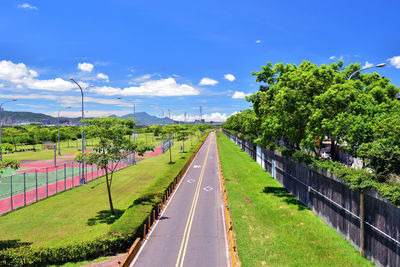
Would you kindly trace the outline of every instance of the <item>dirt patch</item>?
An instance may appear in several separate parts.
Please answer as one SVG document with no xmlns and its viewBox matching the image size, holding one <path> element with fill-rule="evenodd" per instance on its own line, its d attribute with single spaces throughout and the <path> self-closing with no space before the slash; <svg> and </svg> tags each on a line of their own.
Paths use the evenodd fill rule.
<svg viewBox="0 0 400 267">
<path fill-rule="evenodd" d="M 248 203 L 246 204 L 252 205 L 253 203 L 248 199 L 246 195 L 243 195 L 244 200 Z"/>
<path fill-rule="evenodd" d="M 125 258 L 127 254 L 119 254 L 115 256 L 114 256 L 110 259 L 106 260 L 102 262 L 95 263 L 88 265 L 85 266 L 87 267 L 102 267 L 115 266 L 119 266 L 118 262 L 122 262 Z"/>
</svg>

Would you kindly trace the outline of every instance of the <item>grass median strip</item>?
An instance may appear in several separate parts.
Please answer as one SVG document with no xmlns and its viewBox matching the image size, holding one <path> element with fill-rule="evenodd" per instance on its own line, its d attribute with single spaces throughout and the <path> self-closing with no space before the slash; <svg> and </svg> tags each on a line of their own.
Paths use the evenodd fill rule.
<svg viewBox="0 0 400 267">
<path fill-rule="evenodd" d="M 222 169 L 224 174 L 227 189 L 231 215 L 234 227 L 239 256 L 243 266 L 373 266 L 371 262 L 361 257 L 356 249 L 303 205 L 244 152 L 221 133 L 218 133 L 218 144 L 220 153 Z"/>
</svg>

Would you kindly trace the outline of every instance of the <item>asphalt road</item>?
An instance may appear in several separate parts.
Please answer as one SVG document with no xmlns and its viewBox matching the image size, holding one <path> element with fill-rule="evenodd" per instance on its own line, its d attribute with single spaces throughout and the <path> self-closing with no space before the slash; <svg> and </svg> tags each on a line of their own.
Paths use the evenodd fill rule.
<svg viewBox="0 0 400 267">
<path fill-rule="evenodd" d="M 223 202 L 220 181 L 215 133 L 211 133 L 195 158 L 164 211 L 162 215 L 144 241 L 142 246 L 130 266 L 140 267 L 161 266 L 174 266 L 178 267 L 187 266 L 195 267 L 200 266 L 215 267 L 231 266 L 228 243 L 225 228 L 226 227 L 223 209 Z"/>
</svg>

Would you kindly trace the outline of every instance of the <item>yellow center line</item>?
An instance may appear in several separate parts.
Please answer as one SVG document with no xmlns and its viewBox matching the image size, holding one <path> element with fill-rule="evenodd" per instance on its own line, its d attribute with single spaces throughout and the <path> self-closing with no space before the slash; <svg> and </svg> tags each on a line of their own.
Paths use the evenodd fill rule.
<svg viewBox="0 0 400 267">
<path fill-rule="evenodd" d="M 181 267 L 183 266 L 184 258 L 186 253 L 186 249 L 188 244 L 189 237 L 194 215 L 198 200 L 200 190 L 202 181 L 204 174 L 211 145 L 211 137 L 209 143 L 209 144 L 203 165 L 201 171 L 196 189 L 191 207 L 188 217 L 185 229 L 180 248 L 179 253 L 177 258 L 176 267 Z"/>
</svg>

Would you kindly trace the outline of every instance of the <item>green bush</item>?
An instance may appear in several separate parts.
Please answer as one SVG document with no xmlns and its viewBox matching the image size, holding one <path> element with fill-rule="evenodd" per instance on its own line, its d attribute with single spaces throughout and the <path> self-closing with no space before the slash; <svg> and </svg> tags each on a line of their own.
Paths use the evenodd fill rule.
<svg viewBox="0 0 400 267">
<path fill-rule="evenodd" d="M 17 248 L 11 248 L 0 251 L 0 266 L 43 266 L 53 264 L 61 264 L 69 262 L 74 262 L 92 259 L 105 255 L 111 255 L 115 253 L 122 252 L 133 243 L 136 236 L 134 234 L 126 235 L 115 233 L 104 236 L 92 241 L 87 241 L 72 245 L 68 245 L 64 247 L 52 248 L 32 248 L 28 246 L 25 246 Z"/>
</svg>

